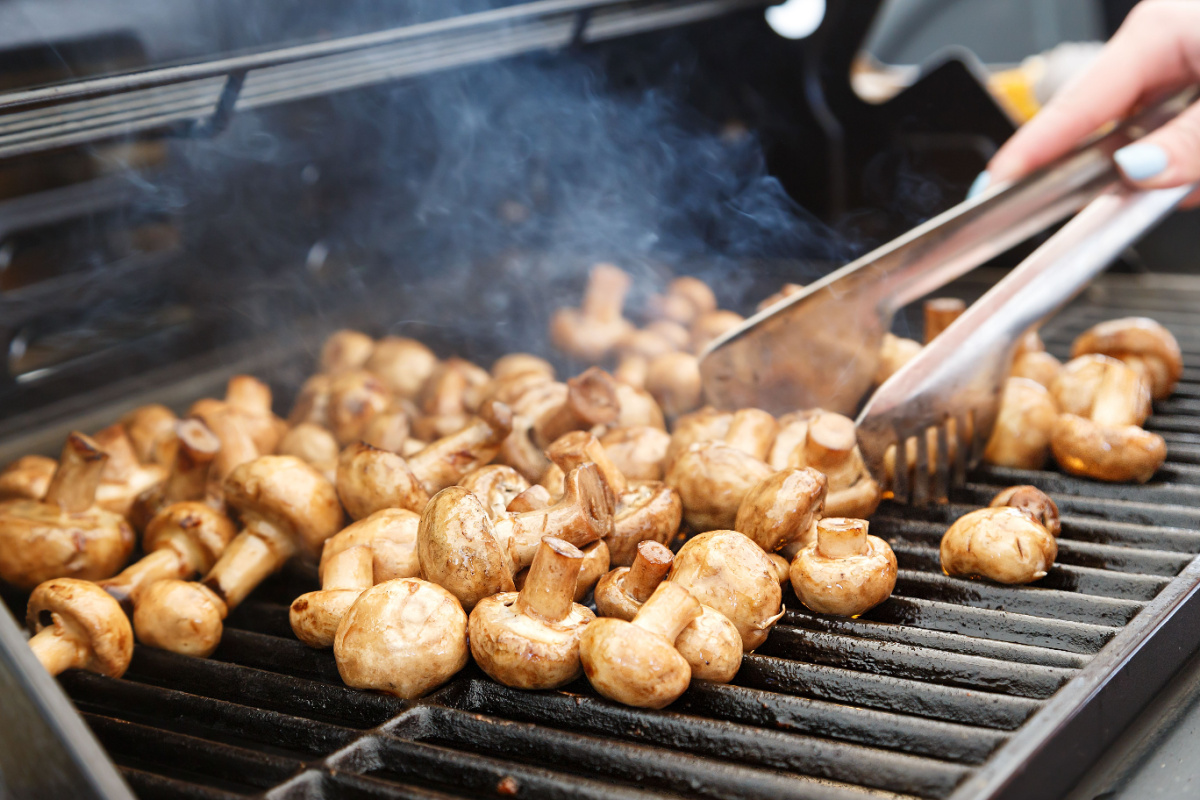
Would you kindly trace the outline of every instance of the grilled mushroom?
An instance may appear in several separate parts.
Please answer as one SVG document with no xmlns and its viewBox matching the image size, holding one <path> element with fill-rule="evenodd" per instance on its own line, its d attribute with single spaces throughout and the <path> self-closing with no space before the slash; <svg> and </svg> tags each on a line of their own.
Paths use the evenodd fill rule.
<svg viewBox="0 0 1200 800">
<path fill-rule="evenodd" d="M 616 419 L 609 423 L 612 427 L 648 426 L 666 431 L 666 422 L 663 412 L 654 398 L 648 391 L 623 383 L 617 383 L 616 388 L 617 402 L 619 409 Z"/>
<path fill-rule="evenodd" d="M 920 353 L 922 345 L 914 340 L 895 336 L 890 333 L 884 333 L 875 374 L 874 381 L 877 385 L 884 382 Z"/>
<path fill-rule="evenodd" d="M 474 470 L 463 477 L 457 484 L 475 494 L 483 504 L 490 517 L 496 519 L 505 514 L 514 499 L 530 488 L 529 482 L 514 468 L 503 465 L 489 465 Z"/>
<path fill-rule="evenodd" d="M 326 340 L 322 348 L 319 361 L 320 372 L 334 375 L 362 368 L 372 353 L 375 345 L 374 339 L 356 330 L 342 329 L 331 334 Z"/>
<path fill-rule="evenodd" d="M 711 288 L 700 279 L 690 276 L 681 276 L 672 280 L 663 294 L 652 296 L 649 302 L 651 316 L 686 326 L 691 325 L 699 316 L 715 311 L 717 307 L 717 300 Z"/>
<path fill-rule="evenodd" d="M 816 519 L 823 515 L 828 479 L 814 468 L 782 470 L 766 478 L 751 488 L 740 503 L 734 529 L 746 535 L 768 553 L 773 553 L 789 543 L 807 534 Z"/>
<path fill-rule="evenodd" d="M 882 498 L 881 490 L 866 468 L 857 444 L 857 437 L 853 420 L 841 415 L 828 412 L 818 412 L 808 420 L 803 447 L 795 448 L 788 460 L 789 468 L 810 467 L 826 475 L 829 481 L 824 514 L 864 519 L 874 512 Z"/>
<path fill-rule="evenodd" d="M 143 530 L 157 513 L 171 504 L 188 501 L 199 501 L 205 498 L 210 466 L 220 447 L 220 440 L 201 421 L 192 419 L 177 423 L 175 434 L 176 441 L 174 462 L 165 481 L 154 484 L 137 497 L 130 510 L 130 519 L 136 529 Z"/>
<path fill-rule="evenodd" d="M 1116 402 L 1121 408 L 1120 419 L 1109 419 L 1104 424 L 1121 425 L 1141 425 L 1150 414 L 1151 400 L 1148 387 L 1135 370 L 1118 360 L 1104 355 L 1088 354 L 1073 359 L 1065 365 L 1059 376 L 1049 389 L 1061 413 L 1094 419 L 1097 404 L 1103 416 L 1109 417 L 1114 413 L 1105 407 Z M 1107 383 L 1104 393 L 1104 401 L 1100 401 L 1101 387 Z"/>
<path fill-rule="evenodd" d="M 677 699 L 689 686 L 692 668 L 673 646 L 681 631 L 702 613 L 700 604 L 683 586 L 665 581 L 655 591 L 629 623 L 615 618 L 597 618 L 586 627 L 580 639 L 580 655 L 585 675 L 597 692 L 614 701 L 637 707 L 662 708 Z"/>
<path fill-rule="evenodd" d="M 543 413 L 533 424 L 533 440 L 539 447 L 546 448 L 561 436 L 572 431 L 586 430 L 598 425 L 605 425 L 616 421 L 620 411 L 616 382 L 608 373 L 593 367 L 567 382 L 568 392 L 566 400 L 560 405 Z"/>
<path fill-rule="evenodd" d="M 638 388 L 646 388 L 646 379 L 651 361 L 662 356 L 674 353 L 680 348 L 672 338 L 655 329 L 631 330 L 618 344 L 616 351 L 619 357 L 618 365 L 613 374 L 616 380 Z"/>
<path fill-rule="evenodd" d="M 580 308 L 560 308 L 553 315 L 550 325 L 550 337 L 555 346 L 570 355 L 590 363 L 597 363 L 607 357 L 632 328 L 631 324 L 622 316 L 624 301 L 631 282 L 627 273 L 611 264 L 598 264 L 592 268 Z"/>
<path fill-rule="evenodd" d="M 665 545 L 654 541 L 644 541 L 637 546 L 637 553 L 630 567 L 618 567 L 604 576 L 596 587 L 594 596 L 597 613 L 603 617 L 611 617 L 631 621 L 643 604 L 666 577 L 673 563 L 673 554 Z"/>
<path fill-rule="evenodd" d="M 670 437 L 666 432 L 650 426 L 614 427 L 599 438 L 608 457 L 614 465 L 629 480 L 659 481 L 663 479 L 663 464 L 670 441 Z"/>
<path fill-rule="evenodd" d="M 167 468 L 157 464 L 141 464 L 137 459 L 136 454 L 123 426 L 115 424 L 98 432 L 91 438 L 108 455 L 95 496 L 95 502 L 97 506 L 121 515 L 132 521 L 133 506 L 139 495 L 152 489 L 166 479 L 168 472 Z"/>
<path fill-rule="evenodd" d="M 697 600 L 723 614 L 738 628 L 746 652 L 752 651 L 765 641 L 771 628 L 782 615 L 782 594 L 774 567 L 761 548 L 746 536 L 730 529 L 702 534 L 691 539 L 676 554 L 669 580 L 687 589 Z"/>
<path fill-rule="evenodd" d="M 701 615 L 685 627 L 675 641 L 675 647 L 689 664 L 692 678 L 706 680 L 718 683 L 728 683 L 733 679 L 740 667 L 743 653 L 742 639 L 737 628 L 727 617 L 708 606 L 701 604 Z"/>
<path fill-rule="evenodd" d="M 321 565 L 322 572 L 326 563 L 344 550 L 357 546 L 368 546 L 372 554 L 372 582 L 377 583 L 407 577 L 420 577 L 420 568 L 416 547 L 420 515 L 407 509 L 389 508 L 380 510 L 348 526 L 325 542 L 322 550 Z"/>
<path fill-rule="evenodd" d="M 1062 363 L 1052 355 L 1044 351 L 1031 351 L 1015 357 L 1009 377 L 1024 378 L 1037 382 L 1048 390 L 1061 373 L 1063 368 Z"/>
<path fill-rule="evenodd" d="M 420 439 L 431 440 L 458 432 L 470 424 L 472 416 L 480 407 L 491 386 L 491 376 L 486 370 L 464 359 L 450 358 L 438 365 L 425 383 L 419 399 L 419 406 L 424 415 L 413 422 L 413 431 Z"/>
<path fill-rule="evenodd" d="M 94 505 L 94 497 L 107 456 L 93 440 L 79 433 L 71 433 L 43 501 L 11 500 L 0 503 L 0 579 L 23 589 L 30 589 L 51 578 L 70 577 L 93 580 L 111 576 L 125 563 L 135 542 L 134 533 L 123 517 Z"/>
<path fill-rule="evenodd" d="M 156 463 L 168 467 L 173 462 L 174 430 L 178 419 L 172 410 L 156 403 L 135 408 L 120 419 L 132 443 L 138 459 L 141 463 Z"/>
<path fill-rule="evenodd" d="M 40 500 L 45 495 L 57 466 L 57 462 L 53 458 L 37 455 L 27 455 L 16 460 L 0 471 L 0 501 L 14 499 Z"/>
<path fill-rule="evenodd" d="M 940 553 L 942 568 L 948 575 L 970 577 L 981 576 L 1005 584 L 1023 584 L 1038 580 L 1046 575 L 1057 555 L 1057 540 L 1030 514 L 1019 508 L 1002 506 L 980 509 L 962 516 L 948 529 L 941 542 Z"/>
<path fill-rule="evenodd" d="M 1077 338 L 1072 347 L 1072 358 L 1095 352 L 1119 359 L 1135 370 L 1148 383 L 1153 399 L 1165 399 L 1172 393 L 1182 374 L 1183 365 L 1180 348 L 1175 338 L 1165 327 L 1150 318 L 1131 317 L 1104 322 L 1090 328 Z"/>
<path fill-rule="evenodd" d="M 923 303 L 924 319 L 924 337 L 925 345 L 929 343 L 966 311 L 966 303 L 962 299 L 951 297 L 930 298 Z"/>
<path fill-rule="evenodd" d="M 87 581 L 68 578 L 58 578 L 39 584 L 30 597 L 26 624 L 34 634 L 29 643 L 38 659 L 52 676 L 71 668 L 78 668 L 115 678 L 124 674 L 132 658 L 133 635 L 129 622 L 119 604 L 99 587 Z"/>
<path fill-rule="evenodd" d="M 756 484 L 770 476 L 773 472 L 767 464 L 744 452 L 728 445 L 714 442 L 698 442 L 679 454 L 669 468 L 664 482 L 679 493 L 683 508 L 683 518 L 694 530 L 707 531 L 730 528 L 735 525 L 739 507 L 745 497 Z"/>
<path fill-rule="evenodd" d="M 1003 490 L 995 496 L 989 504 L 989 507 L 1007 506 L 1017 508 L 1027 513 L 1053 536 L 1058 537 L 1061 531 L 1061 526 L 1058 507 L 1050 497 L 1036 487 L 1028 485 L 1018 485 Z"/>
<path fill-rule="evenodd" d="M 332 482 L 336 482 L 339 454 L 339 448 L 336 438 L 325 428 L 313 422 L 303 422 L 290 429 L 281 440 L 278 449 L 278 454 L 294 456 L 309 463 Z"/>
<path fill-rule="evenodd" d="M 315 556 L 325 541 L 341 528 L 342 512 L 333 486 L 310 465 L 292 456 L 264 456 L 237 467 L 225 481 L 226 502 L 238 510 L 243 527 L 200 584 L 167 579 L 146 587 L 133 615 L 138 639 L 146 644 L 184 654 L 207 656 L 219 645 L 224 619 L 262 580 L 283 566 L 294 553 L 303 552 Z"/>
<path fill-rule="evenodd" d="M 369 546 L 355 545 L 339 551 L 333 556 L 321 559 L 321 590 L 303 594 L 292 603 L 289 610 L 289 620 L 296 637 L 310 647 L 321 649 L 332 647 L 339 626 L 349 609 L 362 593 L 373 585 L 373 554 Z"/>
<path fill-rule="evenodd" d="M 673 418 L 694 410 L 702 404 L 702 386 L 698 358 L 690 353 L 673 352 L 654 358 L 648 362 L 645 381 L 645 389 L 652 395 L 667 417 Z"/>
<path fill-rule="evenodd" d="M 406 699 L 417 698 L 442 685 L 467 664 L 469 656 L 467 615 L 454 597 L 441 587 L 414 577 L 384 582 L 364 591 L 346 613 L 336 633 L 333 647 L 339 674 L 348 686 L 379 691 Z"/>
<path fill-rule="evenodd" d="M 554 537 L 544 537 L 529 569 L 529 576 L 520 592 L 501 593 L 480 601 L 469 615 L 469 638 L 471 650 L 476 662 L 487 674 L 504 685 L 525 689 L 553 689 L 564 685 L 580 676 L 579 637 L 595 616 L 589 609 L 572 601 L 584 555 L 577 547 Z"/>
<path fill-rule="evenodd" d="M 895 586 L 897 575 L 897 560 L 889 545 L 880 538 L 868 535 L 868 522 L 860 519 L 826 518 L 818 521 L 816 541 L 802 549 L 791 563 L 790 576 L 793 590 L 804 605 L 816 612 L 853 617 L 859 616 L 888 598 Z"/>
<path fill-rule="evenodd" d="M 420 342 L 410 338 L 388 336 L 375 343 L 370 355 L 363 365 L 365 369 L 378 377 L 396 397 L 412 400 L 416 399 L 427 379 L 432 375 L 438 364 L 438 359 L 430 349 Z"/>
<path fill-rule="evenodd" d="M 1028 379 L 1009 377 L 1005 383 L 996 422 L 984 453 L 984 460 L 990 464 L 1021 469 L 1042 469 L 1049 453 L 1051 435 L 1058 416 L 1057 408 L 1048 390 L 1040 384 Z"/>
<path fill-rule="evenodd" d="M 215 418 L 225 416 L 234 418 L 246 434 L 251 437 L 258 454 L 274 453 L 288 425 L 272 413 L 272 392 L 264 383 L 249 375 L 235 375 L 227 382 L 225 400 L 203 399 L 194 403 L 187 416 L 199 418 L 224 441 L 219 424 Z"/>
<path fill-rule="evenodd" d="M 381 413 L 377 414 L 366 426 L 362 435 L 362 441 L 381 449 L 402 453 L 410 440 L 411 429 L 410 414 L 400 403 L 404 401 L 393 401 L 392 405 Z"/>
<path fill-rule="evenodd" d="M 328 428 L 342 446 L 363 438 L 369 426 L 377 416 L 384 414 L 392 406 L 393 396 L 385 383 L 373 373 L 360 369 L 354 369 L 337 375 L 330 381 L 326 412 Z"/>
</svg>

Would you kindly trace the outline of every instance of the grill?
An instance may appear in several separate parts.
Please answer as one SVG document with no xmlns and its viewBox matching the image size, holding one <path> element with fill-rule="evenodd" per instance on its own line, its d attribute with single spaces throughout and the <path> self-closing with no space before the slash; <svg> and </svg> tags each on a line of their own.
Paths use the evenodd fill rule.
<svg viewBox="0 0 1200 800">
<path fill-rule="evenodd" d="M 293 564 L 259 588 L 227 621 L 224 639 L 211 659 L 192 659 L 140 646 L 121 681 L 72 670 L 55 682 L 39 669 L 6 614 L 0 619 L 0 712 L 10 722 L 0 760 L 5 782 L 41 795 L 123 797 L 118 773 L 140 798 L 383 798 L 406 797 L 1006 798 L 1055 797 L 1068 788 L 1195 650 L 1200 614 L 1200 366 L 1189 366 L 1174 397 L 1159 404 L 1146 426 L 1168 440 L 1168 462 L 1146 486 L 1107 486 L 1054 473 L 980 468 L 946 506 L 918 509 L 885 504 L 872 520 L 872 532 L 889 540 L 901 565 L 895 595 L 859 620 L 808 614 L 786 587 L 784 618 L 728 687 L 697 682 L 665 712 L 640 711 L 606 702 L 582 680 L 560 692 L 522 693 L 493 683 L 472 666 L 432 696 L 411 703 L 342 686 L 331 653 L 309 650 L 291 635 L 287 605 L 318 585 L 314 567 Z M 101 265 L 22 285 L 26 273 L 0 270 L 0 331 L 9 350 L 9 371 L 0 382 L 0 464 L 27 452 L 55 452 L 69 429 L 97 430 L 128 408 L 153 400 L 181 408 L 197 397 L 218 395 L 227 376 L 240 371 L 270 377 L 283 411 L 326 331 L 343 324 L 411 336 L 484 363 L 501 353 L 494 319 L 507 319 L 503 337 L 537 351 L 558 273 L 523 255 L 501 260 L 485 245 L 455 253 L 462 266 L 429 259 L 451 236 L 436 237 L 397 266 L 396 235 L 333 224 L 326 211 L 355 192 L 354 125 L 319 97 L 293 116 L 284 108 L 271 124 L 315 129 L 313 174 L 351 165 L 351 179 L 318 196 L 288 175 L 302 161 L 229 179 L 234 188 L 261 187 L 262 201 L 225 215 L 220 192 L 165 210 L 148 184 L 191 179 L 161 158 L 144 184 L 108 174 L 0 202 L 0 237 L 106 228 L 181 232 L 132 249 L 83 237 L 77 246 Z M 879 237 L 903 228 L 938 205 L 914 208 L 913 171 L 936 176 L 925 188 L 956 198 L 1010 125 L 960 61 L 946 61 L 892 101 L 874 107 L 857 100 L 844 81 L 813 77 L 846 74 L 878 3 L 830 1 L 826 22 L 812 42 L 783 43 L 767 31 L 756 2 L 548 0 L 465 19 L 201 65 L 0 98 L 0 110 L 20 115 L 0 124 L 0 152 L 47 164 L 120 134 L 239 135 L 243 110 L 512 56 L 588 62 L 616 82 L 643 88 L 669 82 L 673 52 L 690 53 L 701 95 L 687 97 L 711 121 L 739 120 L 762 137 L 770 170 L 804 206 L 830 221 L 852 214 L 857 230 Z M 1008 587 L 948 578 L 940 572 L 937 544 L 952 520 L 1018 482 L 1035 484 L 1059 502 L 1063 526 L 1056 566 L 1036 587 Z M 1051 352 L 1064 357 L 1075 335 L 1099 320 L 1139 313 L 1157 318 L 1177 335 L 1189 364 L 1200 364 L 1200 278 L 1107 275 L 1042 331 Z M 759 278 L 736 287 L 751 303 L 814 265 L 769 259 L 732 265 Z M 463 295 L 463 280 L 483 270 L 526 290 Z M 267 305 L 288 319 L 285 336 L 249 324 Z M 952 290 L 973 300 L 998 278 L 985 269 Z M 125 316 L 82 315 L 100 296 Z M 38 360 L 72 329 L 67 358 Z M 870 211 L 882 183 L 895 214 Z M 19 619 L 27 598 L 8 592 L 3 599 Z M 293 284 L 278 267 L 307 267 Z M 660 276 L 660 265 L 642 262 L 634 271 Z M 392 289 L 389 269 L 413 280 Z M 728 259 L 704 275 L 730 275 Z M 262 239 L 274 249 L 230 246 Z M 545 248 L 546 240 L 530 237 L 523 250 Z M 304 81 L 315 69 L 330 86 Z M 246 272 L 266 252 L 269 266 Z"/>
</svg>

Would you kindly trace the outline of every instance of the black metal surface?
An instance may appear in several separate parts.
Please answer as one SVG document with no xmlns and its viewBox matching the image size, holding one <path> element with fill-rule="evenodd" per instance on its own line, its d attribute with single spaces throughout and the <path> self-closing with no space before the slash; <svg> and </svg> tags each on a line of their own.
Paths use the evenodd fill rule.
<svg viewBox="0 0 1200 800">
<path fill-rule="evenodd" d="M 1161 474 L 1145 486 L 1109 486 L 1050 472 L 980 469 L 950 506 L 924 509 L 884 506 L 871 529 L 891 542 L 901 563 L 896 595 L 860 619 L 848 620 L 812 614 L 785 592 L 788 611 L 760 651 L 746 656 L 733 686 L 698 683 L 662 713 L 628 708 L 601 699 L 582 680 L 559 692 L 525 693 L 499 686 L 471 667 L 429 698 L 411 703 L 342 686 L 331 653 L 311 650 L 292 638 L 286 612 L 290 598 L 317 585 L 311 568 L 292 567 L 260 588 L 229 620 L 224 641 L 211 659 L 194 659 L 140 647 L 124 680 L 69 671 L 59 681 L 139 797 L 219 798 L 254 795 L 276 798 L 443 797 L 825 797 L 1025 798 L 1061 795 L 1197 646 L 1200 579 L 1200 482 L 1176 456 L 1174 445 L 1200 433 L 1200 417 L 1189 406 L 1200 393 L 1200 376 L 1189 372 L 1176 397 L 1161 403 L 1148 424 L 1169 438 L 1169 459 Z M 1044 581 L 1014 588 L 941 575 L 935 548 L 949 522 L 1018 480 L 1044 486 L 1060 503 L 1063 525 L 1059 561 Z M 1060 356 L 1083 325 L 1150 307 L 1179 337 L 1189 364 L 1200 356 L 1200 331 L 1188 322 L 1187 310 L 1200 304 L 1200 280 L 1129 278 L 1104 278 L 1048 328 L 1044 337 Z"/>
</svg>

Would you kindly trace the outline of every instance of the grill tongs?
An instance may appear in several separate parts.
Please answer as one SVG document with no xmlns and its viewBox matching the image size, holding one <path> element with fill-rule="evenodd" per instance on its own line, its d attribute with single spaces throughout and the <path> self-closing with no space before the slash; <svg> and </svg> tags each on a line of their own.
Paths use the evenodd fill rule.
<svg viewBox="0 0 1200 800">
<path fill-rule="evenodd" d="M 1038 232 L 1088 206 L 877 390 L 858 419 L 860 444 L 871 471 L 897 500 L 917 502 L 946 498 L 950 483 L 962 484 L 967 467 L 978 461 L 995 420 L 1001 388 L 1019 335 L 1067 302 L 1097 273 L 1187 196 L 1188 188 L 1143 193 L 1125 189 L 1111 161 L 1112 152 L 1174 118 L 1195 95 L 1190 89 L 1135 117 L 1082 148 L 1018 182 L 997 186 L 959 205 L 753 317 L 709 346 L 700 364 L 706 396 L 718 408 L 757 407 L 776 413 L 818 406 L 850 415 L 872 382 L 884 333 L 889 330 L 896 310 L 937 289 Z"/>
</svg>

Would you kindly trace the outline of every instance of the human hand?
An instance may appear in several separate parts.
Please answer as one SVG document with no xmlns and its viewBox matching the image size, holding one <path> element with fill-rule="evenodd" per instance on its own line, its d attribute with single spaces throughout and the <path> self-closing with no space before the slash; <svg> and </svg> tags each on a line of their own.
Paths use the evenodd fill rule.
<svg viewBox="0 0 1200 800">
<path fill-rule="evenodd" d="M 1050 102 L 997 152 L 971 189 L 974 195 L 991 182 L 1016 179 L 1066 153 L 1106 123 L 1128 116 L 1139 106 L 1200 81 L 1200 3 L 1193 0 L 1145 0 L 1134 9 L 1091 66 L 1058 92 Z M 1128 181 L 1141 188 L 1153 189 L 1174 187 L 1200 179 L 1200 103 L 1194 103 L 1170 123 L 1116 153 L 1114 159 Z M 1200 205 L 1200 190 L 1189 197 L 1185 205 Z"/>
</svg>

